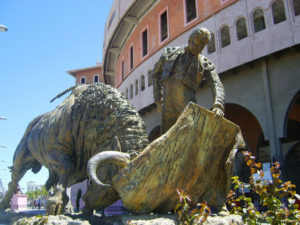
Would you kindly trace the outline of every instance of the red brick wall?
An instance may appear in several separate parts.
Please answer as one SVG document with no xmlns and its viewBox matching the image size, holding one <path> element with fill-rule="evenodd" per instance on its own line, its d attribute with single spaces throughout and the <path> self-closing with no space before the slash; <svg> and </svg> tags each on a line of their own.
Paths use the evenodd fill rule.
<svg viewBox="0 0 300 225">
<path fill-rule="evenodd" d="M 198 18 L 186 26 L 185 24 L 184 13 L 185 10 L 184 5 L 184 0 L 163 0 L 158 3 L 143 19 L 135 29 L 123 48 L 118 61 L 116 71 L 117 77 L 116 82 L 117 88 L 122 82 L 121 69 L 121 65 L 122 59 L 124 59 L 125 67 L 125 74 L 124 78 L 129 75 L 131 71 L 129 66 L 130 60 L 130 48 L 133 43 L 134 49 L 134 66 L 133 70 L 140 64 L 145 60 L 151 56 L 169 42 L 199 23 L 206 19 L 227 6 L 237 1 L 238 0 L 228 0 L 222 5 L 220 0 L 197 0 Z M 159 15 L 168 6 L 169 39 L 161 44 L 160 45 L 159 36 Z M 143 58 L 141 56 L 141 32 L 146 28 L 144 27 L 148 27 L 148 48 L 149 52 L 147 56 Z"/>
<path fill-rule="evenodd" d="M 94 75 L 99 75 L 99 82 L 104 82 L 102 71 L 102 68 L 97 68 L 95 69 L 85 70 L 76 72 L 76 84 L 80 84 L 80 78 L 82 77 L 86 77 L 86 84 L 89 84 L 94 82 Z"/>
</svg>

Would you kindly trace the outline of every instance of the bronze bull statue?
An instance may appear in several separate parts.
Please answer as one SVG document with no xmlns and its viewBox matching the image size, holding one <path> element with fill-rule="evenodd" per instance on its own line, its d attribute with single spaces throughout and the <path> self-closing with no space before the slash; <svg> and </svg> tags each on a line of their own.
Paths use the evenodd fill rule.
<svg viewBox="0 0 300 225">
<path fill-rule="evenodd" d="M 53 111 L 42 115 L 34 119 L 29 125 L 14 154 L 13 165 L 11 168 L 11 181 L 9 184 L 9 188 L 3 200 L 0 204 L 0 209 L 8 208 L 13 194 L 17 187 L 20 180 L 29 168 L 36 174 L 44 165 L 49 171 L 49 177 L 46 183 L 46 189 L 54 188 L 54 195 L 48 200 L 47 209 L 47 214 L 60 214 L 72 207 L 66 194 L 66 188 L 74 184 L 81 182 L 86 179 L 88 171 L 95 171 L 94 167 L 95 163 L 91 159 L 97 159 L 97 154 L 104 151 L 113 150 L 119 152 L 125 152 L 132 156 L 136 156 L 143 148 L 147 146 L 148 142 L 144 123 L 134 108 L 119 91 L 105 84 L 99 84 L 95 85 L 81 85 L 76 87 L 68 98 Z M 91 185 L 83 197 L 85 201 L 87 210 L 96 209 L 103 209 L 118 200 L 119 196 L 113 188 L 99 188 Z M 110 165 L 106 165 L 98 169 L 98 176 L 107 181 L 117 172 L 119 166 Z M 98 203 L 95 199 L 101 199 Z M 88 161 L 90 168 L 87 169 Z"/>
</svg>

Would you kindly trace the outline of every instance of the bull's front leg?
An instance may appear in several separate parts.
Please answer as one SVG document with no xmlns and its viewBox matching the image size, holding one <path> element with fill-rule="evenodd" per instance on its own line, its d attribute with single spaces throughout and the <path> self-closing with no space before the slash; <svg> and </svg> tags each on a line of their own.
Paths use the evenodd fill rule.
<svg viewBox="0 0 300 225">
<path fill-rule="evenodd" d="M 49 199 L 47 203 L 47 214 L 50 215 L 59 215 L 65 213 L 73 213 L 73 208 L 66 193 L 66 188 L 61 184 L 57 184 L 55 188 L 54 189 L 54 195 L 51 197 Z"/>
<path fill-rule="evenodd" d="M 55 162 L 56 166 L 53 167 L 57 170 L 53 173 L 56 173 L 58 178 L 57 183 L 53 184 L 54 192 L 53 196 L 49 198 L 48 202 L 47 203 L 47 214 L 50 215 L 58 215 L 62 214 L 66 212 L 68 213 L 72 213 L 73 212 L 73 208 L 66 193 L 67 184 L 73 170 L 72 165 L 69 160 L 66 160 L 67 157 L 63 157 L 57 158 L 59 157 L 55 156 L 55 159 L 60 159 L 60 161 L 58 160 L 54 162 L 53 160 L 53 165 Z"/>
<path fill-rule="evenodd" d="M 65 191 L 64 187 L 60 184 L 57 184 L 54 188 L 54 195 L 48 199 L 47 204 L 47 214 L 50 215 L 57 215 L 61 214 L 63 209 L 62 210 L 63 202 L 63 196 Z"/>
</svg>

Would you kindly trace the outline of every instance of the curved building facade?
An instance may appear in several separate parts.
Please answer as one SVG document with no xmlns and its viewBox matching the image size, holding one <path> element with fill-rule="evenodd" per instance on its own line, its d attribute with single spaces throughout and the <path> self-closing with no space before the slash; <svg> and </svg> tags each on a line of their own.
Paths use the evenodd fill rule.
<svg viewBox="0 0 300 225">
<path fill-rule="evenodd" d="M 298 173 L 300 173 L 300 47 L 300 4 L 298 0 L 134 0 L 125 1 L 115 0 L 110 11 L 107 21 L 103 46 L 103 72 L 105 81 L 114 85 L 129 99 L 138 110 L 144 119 L 149 137 L 153 139 L 159 135 L 160 115 L 157 111 L 153 98 L 152 69 L 166 47 L 187 44 L 189 34 L 196 27 L 204 27 L 210 30 L 213 37 L 202 53 L 215 63 L 218 72 L 225 89 L 225 117 L 239 125 L 247 144 L 248 150 L 254 153 L 260 161 L 266 163 L 276 161 L 280 162 L 286 178 L 292 181 L 300 186 Z M 197 103 L 207 108 L 211 108 L 213 100 L 211 89 L 204 80 L 197 92 Z"/>
</svg>

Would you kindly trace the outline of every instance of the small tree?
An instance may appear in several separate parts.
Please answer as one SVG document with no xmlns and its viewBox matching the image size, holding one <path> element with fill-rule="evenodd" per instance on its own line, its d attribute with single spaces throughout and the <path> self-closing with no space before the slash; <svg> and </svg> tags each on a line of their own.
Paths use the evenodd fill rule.
<svg viewBox="0 0 300 225">
<path fill-rule="evenodd" d="M 28 197 L 28 199 L 32 201 L 37 199 L 39 198 L 44 199 L 42 200 L 48 199 L 49 195 L 48 191 L 46 190 L 45 186 L 41 186 L 43 187 L 40 189 L 34 190 L 36 191 L 31 191 L 26 193 Z"/>
<path fill-rule="evenodd" d="M 238 214 L 242 216 L 244 222 L 250 225 L 255 224 L 260 224 L 260 222 L 267 222 L 273 225 L 286 224 L 300 224 L 300 212 L 296 203 L 296 197 L 297 195 L 295 190 L 296 186 L 289 181 L 283 183 L 280 177 L 281 174 L 279 162 L 275 162 L 271 168 L 272 181 L 263 181 L 264 173 L 261 167 L 261 163 L 255 163 L 256 158 L 249 152 L 243 152 L 245 161 L 250 170 L 249 184 L 241 182 L 237 176 L 232 178 L 235 190 L 241 189 L 241 194 L 238 196 L 235 191 L 231 190 L 227 197 L 227 203 L 230 205 L 232 214 Z M 245 188 L 256 194 L 260 197 L 260 204 L 267 209 L 260 213 L 253 203 L 252 198 L 245 195 Z M 254 179 L 254 174 L 258 174 L 259 179 Z M 287 200 L 286 204 L 283 202 Z"/>
</svg>

